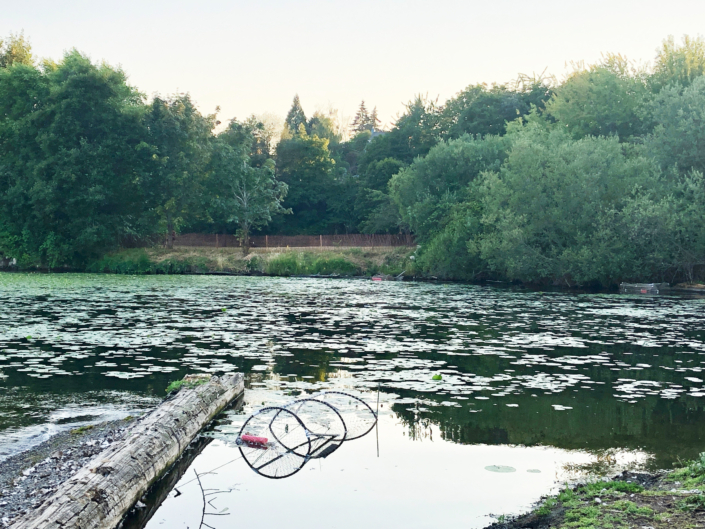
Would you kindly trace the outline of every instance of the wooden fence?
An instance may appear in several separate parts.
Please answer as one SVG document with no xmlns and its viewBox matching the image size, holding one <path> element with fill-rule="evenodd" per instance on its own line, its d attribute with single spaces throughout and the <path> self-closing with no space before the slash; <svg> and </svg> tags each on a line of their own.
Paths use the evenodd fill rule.
<svg viewBox="0 0 705 529">
<path fill-rule="evenodd" d="M 322 247 L 386 247 L 415 246 L 415 240 L 411 234 L 346 234 L 344 235 L 317 235 L 311 236 L 305 235 L 291 236 L 269 235 L 250 237 L 250 244 L 252 248 Z M 177 235 L 174 245 L 178 247 L 213 247 L 217 248 L 234 247 L 242 247 L 240 239 L 233 235 L 215 234 L 203 234 L 189 233 Z"/>
</svg>

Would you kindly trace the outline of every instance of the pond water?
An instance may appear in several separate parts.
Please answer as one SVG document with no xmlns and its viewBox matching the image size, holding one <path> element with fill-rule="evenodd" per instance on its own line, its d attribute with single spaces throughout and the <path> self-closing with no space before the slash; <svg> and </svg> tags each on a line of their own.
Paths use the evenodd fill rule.
<svg viewBox="0 0 705 529">
<path fill-rule="evenodd" d="M 435 527 L 443 525 L 480 527 L 491 521 L 490 515 L 517 513 L 565 480 L 624 467 L 667 468 L 677 459 L 691 458 L 704 450 L 705 428 L 705 303 L 703 299 L 547 292 L 468 285 L 284 278 L 167 276 L 139 277 L 69 274 L 0 274 L 0 461 L 63 429 L 138 413 L 159 401 L 168 383 L 188 373 L 244 372 L 247 390 L 244 405 L 230 414 L 209 434 L 215 438 L 196 459 L 182 480 L 180 495 L 171 494 L 148 527 L 199 527 L 201 495 L 192 471 L 205 472 L 232 460 L 229 465 L 203 478 L 205 486 L 229 491 L 213 500 L 220 514 L 236 516 L 238 521 L 267 527 L 286 523 L 292 527 L 310 525 L 313 511 L 330 527 L 384 526 Z M 239 427 L 252 411 L 322 389 L 347 390 L 374 404 L 380 395 L 379 430 L 345 445 L 325 460 L 312 461 L 290 479 L 268 480 L 249 470 L 234 443 Z M 213 515 L 208 524 L 226 528 L 233 522 Z"/>
</svg>

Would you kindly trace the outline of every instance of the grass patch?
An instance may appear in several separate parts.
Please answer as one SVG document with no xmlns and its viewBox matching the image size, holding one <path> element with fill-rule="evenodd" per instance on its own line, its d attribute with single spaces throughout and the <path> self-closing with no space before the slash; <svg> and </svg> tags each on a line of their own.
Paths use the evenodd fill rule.
<svg viewBox="0 0 705 529">
<path fill-rule="evenodd" d="M 264 270 L 267 274 L 284 276 L 299 275 L 332 275 L 351 276 L 363 274 L 362 267 L 343 255 L 322 255 L 311 252 L 287 252 L 273 257 L 264 263 Z"/>
<path fill-rule="evenodd" d="M 640 507 L 635 503 L 631 501 L 627 500 L 620 500 L 613 503 L 612 507 L 620 510 L 632 515 L 649 517 L 653 516 L 654 513 L 652 509 L 648 507 Z"/>
<path fill-rule="evenodd" d="M 362 248 L 348 248 L 336 250 L 285 250 L 281 252 L 252 252 L 246 257 L 239 248 L 199 248 L 168 249 L 154 248 L 127 249 L 108 254 L 88 266 L 86 270 L 90 272 L 134 275 L 155 274 L 192 274 L 207 273 L 264 274 L 280 276 L 310 275 L 369 276 L 377 274 L 398 275 L 406 270 L 406 275 L 415 275 L 414 261 L 410 259 L 411 249 L 405 247 L 368 249 Z"/>
<path fill-rule="evenodd" d="M 547 498 L 544 502 L 535 512 L 536 515 L 542 517 L 548 516 L 558 504 L 558 500 L 552 497 L 551 498 Z"/>
<path fill-rule="evenodd" d="M 78 428 L 71 430 L 70 433 L 72 435 L 81 435 L 94 428 L 94 425 L 85 425 L 87 426 L 82 426 Z"/>
<path fill-rule="evenodd" d="M 595 506 L 587 506 L 568 510 L 565 515 L 566 525 L 568 527 L 584 528 L 591 527 L 599 527 L 598 523 L 598 519 L 600 515 L 600 509 Z"/>
<path fill-rule="evenodd" d="M 162 260 L 154 260 L 145 249 L 136 249 L 132 250 L 126 250 L 106 255 L 100 260 L 90 264 L 86 270 L 90 272 L 100 272 L 133 275 L 156 274 L 176 274 L 195 273 L 208 271 L 211 266 L 208 259 L 204 256 L 169 257 Z"/>
<path fill-rule="evenodd" d="M 677 507 L 682 511 L 688 512 L 695 511 L 700 511 L 705 510 L 705 495 L 701 494 L 696 494 L 687 497 L 677 503 Z"/>
<path fill-rule="evenodd" d="M 700 453 L 697 459 L 692 461 L 680 462 L 682 466 L 667 476 L 667 480 L 671 482 L 681 482 L 685 488 L 689 488 L 691 489 L 701 487 L 705 482 L 705 451 L 704 453 Z"/>
<path fill-rule="evenodd" d="M 177 380 L 170 383 L 166 389 L 166 393 L 170 393 L 173 391 L 177 391 L 183 388 L 193 388 L 207 383 L 210 379 L 204 378 L 200 379 L 192 380 Z"/>
<path fill-rule="evenodd" d="M 638 493 L 643 491 L 644 489 L 641 485 L 624 481 L 613 481 L 605 482 L 599 481 L 597 482 L 588 483 L 579 487 L 579 491 L 583 493 L 595 495 L 601 495 L 605 493 L 615 492 L 628 493 Z"/>
</svg>

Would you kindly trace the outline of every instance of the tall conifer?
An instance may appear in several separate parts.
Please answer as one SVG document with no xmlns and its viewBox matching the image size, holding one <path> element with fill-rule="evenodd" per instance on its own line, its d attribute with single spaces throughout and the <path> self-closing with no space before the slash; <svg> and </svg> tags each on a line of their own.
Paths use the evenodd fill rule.
<svg viewBox="0 0 705 529">
<path fill-rule="evenodd" d="M 364 100 L 361 103 L 352 123 L 352 128 L 355 133 L 358 133 L 366 130 L 370 130 L 369 124 L 370 122 L 370 117 L 366 108 Z"/>
<path fill-rule="evenodd" d="M 376 130 L 376 131 L 380 130 L 381 126 L 381 121 L 378 117 L 376 106 L 375 106 L 369 118 L 369 124 L 370 130 Z"/>
<path fill-rule="evenodd" d="M 285 122 L 289 131 L 293 134 L 297 134 L 301 125 L 307 126 L 306 125 L 307 120 L 299 99 L 298 93 L 296 94 L 293 100 L 292 106 L 286 117 Z"/>
</svg>

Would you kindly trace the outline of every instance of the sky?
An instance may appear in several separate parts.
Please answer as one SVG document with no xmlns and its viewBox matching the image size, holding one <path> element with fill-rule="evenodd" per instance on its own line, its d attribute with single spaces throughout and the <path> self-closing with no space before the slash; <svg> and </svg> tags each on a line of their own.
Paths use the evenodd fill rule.
<svg viewBox="0 0 705 529">
<path fill-rule="evenodd" d="M 415 94 L 426 94 L 442 103 L 470 84 L 511 81 L 520 73 L 547 72 L 561 78 L 569 71 L 568 61 L 596 62 L 604 52 L 619 52 L 640 63 L 652 62 L 659 44 L 668 36 L 699 35 L 705 31 L 705 0 L 592 0 L 585 3 L 565 0 L 424 1 L 410 0 L 204 0 L 198 1 L 167 0 L 0 0 L 0 37 L 23 31 L 37 56 L 58 60 L 67 49 L 76 48 L 93 59 L 122 67 L 132 84 L 148 95 L 189 92 L 203 113 L 212 113 L 218 105 L 222 121 L 267 112 L 285 116 L 297 92 L 307 115 L 332 107 L 351 120 L 362 99 L 370 109 L 376 105 L 383 123 L 390 125 Z"/>
</svg>

